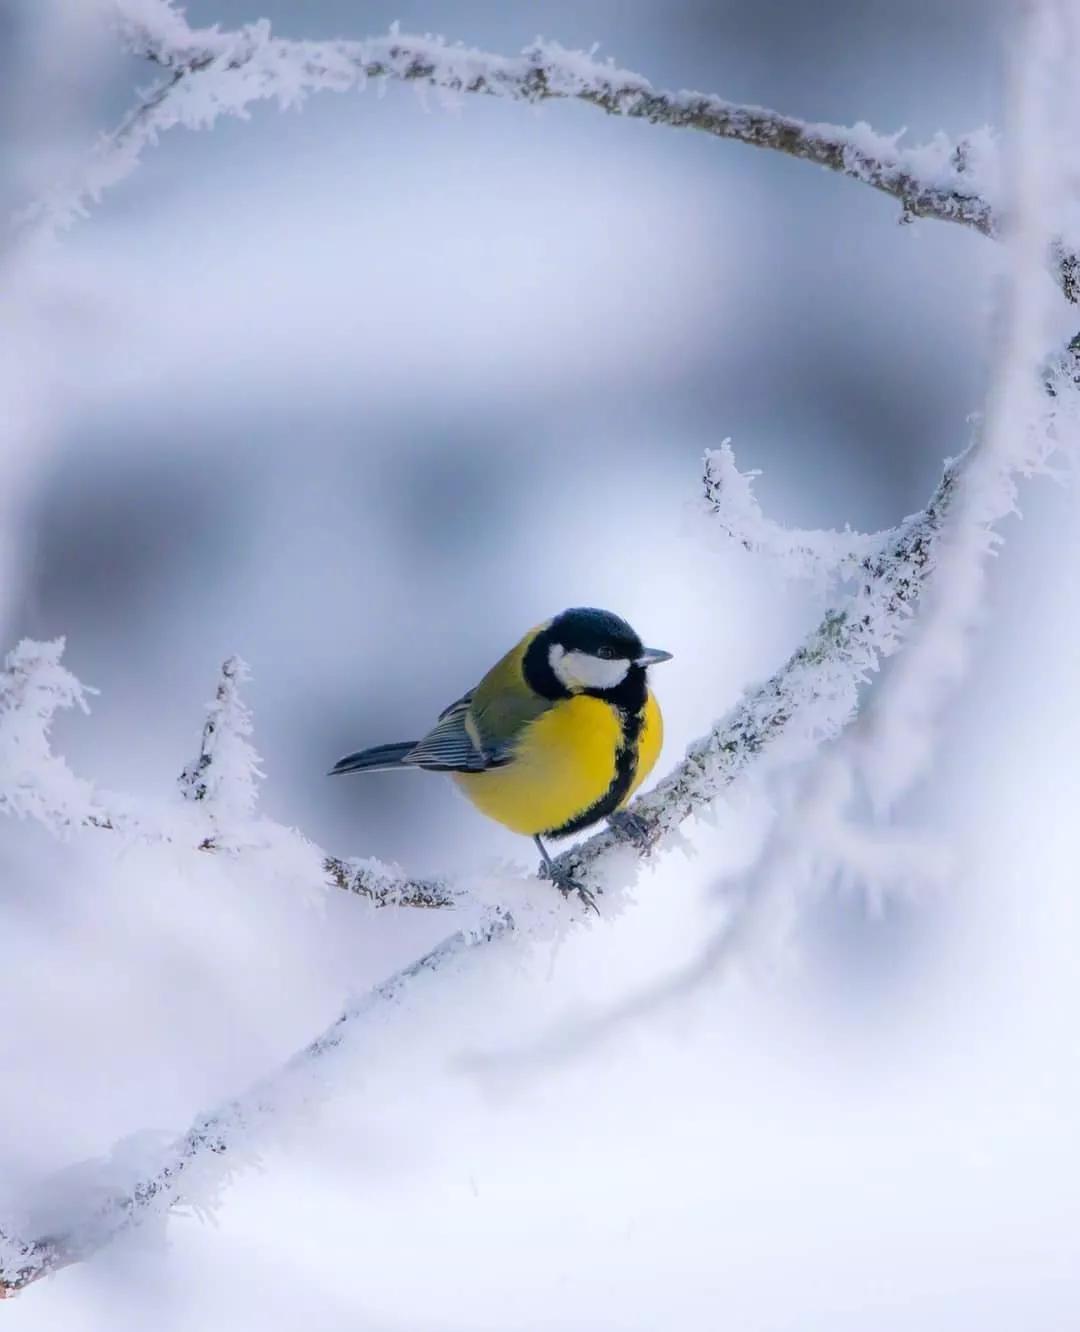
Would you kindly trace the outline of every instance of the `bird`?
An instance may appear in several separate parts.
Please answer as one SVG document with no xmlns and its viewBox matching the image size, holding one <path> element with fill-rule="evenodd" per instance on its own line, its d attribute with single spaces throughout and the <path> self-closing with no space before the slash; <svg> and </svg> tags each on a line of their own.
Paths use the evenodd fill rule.
<svg viewBox="0 0 1080 1332">
<path fill-rule="evenodd" d="M 657 762 L 663 739 L 662 714 L 646 676 L 650 667 L 671 659 L 671 652 L 646 647 L 627 621 L 607 610 L 579 606 L 564 611 L 527 632 L 467 693 L 449 705 L 422 739 L 380 745 L 348 754 L 335 764 L 329 775 L 413 768 L 450 774 L 461 791 L 481 812 L 516 833 L 531 837 L 540 853 L 546 876 L 565 892 L 576 889 L 589 905 L 596 906 L 583 886 L 558 869 L 543 841 L 574 835 L 606 818 L 633 836 L 636 822 L 623 809 Z"/>
</svg>

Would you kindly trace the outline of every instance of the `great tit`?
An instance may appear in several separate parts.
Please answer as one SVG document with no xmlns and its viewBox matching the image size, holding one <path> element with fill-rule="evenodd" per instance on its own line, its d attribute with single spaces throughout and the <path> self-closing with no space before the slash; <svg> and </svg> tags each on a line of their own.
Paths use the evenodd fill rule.
<svg viewBox="0 0 1080 1332">
<path fill-rule="evenodd" d="M 378 746 L 347 755 L 334 766 L 332 774 L 414 767 L 450 773 L 461 790 L 484 813 L 511 830 L 533 837 L 550 874 L 553 864 L 541 838 L 569 836 L 621 811 L 656 763 L 662 743 L 662 718 L 645 673 L 650 666 L 670 659 L 672 653 L 646 648 L 628 622 L 605 610 L 575 607 L 530 630 L 469 692 L 448 707 L 423 739 Z"/>
</svg>

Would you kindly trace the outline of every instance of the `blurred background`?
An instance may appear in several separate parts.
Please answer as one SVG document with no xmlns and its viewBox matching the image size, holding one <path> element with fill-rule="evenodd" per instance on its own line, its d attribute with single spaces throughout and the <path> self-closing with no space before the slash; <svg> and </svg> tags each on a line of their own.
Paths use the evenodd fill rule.
<svg viewBox="0 0 1080 1332">
<path fill-rule="evenodd" d="M 407 89 L 315 96 L 298 114 L 259 104 L 250 122 L 221 121 L 210 134 L 175 134 L 63 241 L 48 275 L 68 346 L 54 372 L 67 409 L 26 508 L 24 554 L 6 637 L 68 635 L 71 667 L 101 690 L 94 728 L 118 737 L 100 779 L 120 787 L 165 779 L 189 747 L 219 659 L 234 651 L 249 660 L 271 810 L 326 843 L 410 859 L 434 846 L 438 858 L 492 836 L 440 781 L 325 782 L 325 769 L 346 750 L 415 734 L 530 625 L 569 604 L 608 604 L 677 654 L 668 676 L 674 751 L 774 657 L 773 609 L 726 586 L 725 573 L 678 543 L 683 504 L 697 497 L 701 451 L 731 435 L 742 467 L 762 467 L 761 500 L 775 517 L 804 526 L 884 527 L 923 503 L 943 458 L 966 440 L 965 416 L 979 404 L 990 247 L 950 226 L 900 228 L 895 203 L 814 168 L 697 135 L 620 122 L 578 105 L 528 109 L 478 97 L 451 114 Z M 267 13 L 280 33 L 315 37 L 384 31 L 390 21 L 513 52 L 543 31 L 571 47 L 592 45 L 662 86 L 695 86 L 817 119 L 909 130 L 914 140 L 994 122 L 1001 23 L 986 5 L 718 3 L 517 6 L 204 3 L 188 6 L 190 21 L 235 26 Z M 70 151 L 119 114 L 148 68 L 123 66 L 68 113 L 86 120 L 62 145 Z M 708 655 L 717 693 L 679 715 L 680 672 Z M 39 6 L 13 9 L 16 36 L 41 46 Z M 34 106 L 54 96 L 38 65 L 27 100 Z"/>
<path fill-rule="evenodd" d="M 885 527 L 921 505 L 982 401 L 997 254 L 987 240 L 949 225 L 900 226 L 893 201 L 806 165 L 695 134 L 622 122 L 575 104 L 532 109 L 476 97 L 453 112 L 395 86 L 310 99 L 299 113 L 264 105 L 203 135 L 176 130 L 10 291 L 2 384 L 16 425 L 6 456 L 4 642 L 67 635 L 69 667 L 100 691 L 90 719 L 64 718 L 57 743 L 76 769 L 115 789 L 167 795 L 193 752 L 219 661 L 234 651 L 249 661 L 266 811 L 332 850 L 476 876 L 533 862 L 528 846 L 479 818 L 443 780 L 410 774 L 328 781 L 324 772 L 344 751 L 418 734 L 529 626 L 569 604 L 609 605 L 676 658 L 656 680 L 669 726 L 664 768 L 750 683 L 773 670 L 822 606 L 740 552 L 705 552 L 688 524 L 704 450 L 729 436 L 769 515 L 796 526 Z M 228 1194 L 219 1231 L 174 1222 L 166 1252 L 135 1239 L 19 1299 L 13 1327 L 171 1327 L 460 1328 L 920 1328 L 1064 1326 L 1077 1301 L 1076 1039 L 1059 1015 L 1076 1009 L 1063 940 L 1074 937 L 1068 822 L 1074 720 L 1039 701 L 1069 691 L 1080 648 L 1044 552 L 1077 553 L 1072 497 L 1042 482 L 998 561 L 979 669 L 951 714 L 936 777 L 901 812 L 956 857 L 956 892 L 869 919 L 861 900 L 824 901 L 805 924 L 805 971 L 715 993 L 588 1062 L 491 1088 L 452 1073 L 462 1047 L 511 1044 L 692 954 L 703 892 L 741 853 L 742 808 L 658 869 L 638 916 L 544 957 L 517 958 L 459 996 L 456 1027 L 438 1008 L 402 1016 L 362 1084 Z M 34 1196 L 38 1178 L 141 1128 L 177 1132 L 200 1107 L 236 1090 L 329 1021 L 347 987 L 369 984 L 445 932 L 445 922 L 239 895 L 225 873 L 190 890 L 178 865 L 66 847 L 3 826 L 10 963 L 2 992 L 11 1093 L 3 1117 L 8 1197 Z M 266 15 L 282 36 L 365 36 L 392 22 L 509 54 L 537 35 L 599 51 L 654 81 L 921 139 L 1001 123 L 1001 63 L 1013 10 L 1004 0 L 692 0 L 524 4 L 192 1 L 189 20 L 232 27 Z M 0 9 L 6 206 L 21 207 L 84 152 L 154 71 L 116 56 L 88 9 L 10 0 Z"/>
</svg>

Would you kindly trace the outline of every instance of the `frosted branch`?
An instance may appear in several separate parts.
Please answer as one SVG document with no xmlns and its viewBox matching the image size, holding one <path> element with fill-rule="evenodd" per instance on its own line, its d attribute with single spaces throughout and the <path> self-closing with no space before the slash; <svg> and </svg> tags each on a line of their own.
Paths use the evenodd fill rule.
<svg viewBox="0 0 1080 1332">
<path fill-rule="evenodd" d="M 327 1066 L 343 1049 L 356 1050 L 365 1032 L 384 1022 L 393 1005 L 469 954 L 478 944 L 489 943 L 505 935 L 512 926 L 508 916 L 494 912 L 473 931 L 459 931 L 345 1009 L 331 1025 L 273 1075 L 255 1084 L 242 1096 L 197 1117 L 187 1132 L 166 1151 L 157 1170 L 145 1176 L 127 1196 L 112 1197 L 73 1222 L 69 1232 L 25 1243 L 0 1232 L 0 1299 L 57 1270 L 89 1257 L 123 1231 L 153 1213 L 161 1215 L 183 1201 L 211 1211 L 221 1189 L 242 1166 L 253 1161 L 255 1146 L 268 1125 L 301 1115 L 324 1097 Z"/>
<path fill-rule="evenodd" d="M 895 803 L 929 764 L 946 700 L 969 666 L 973 631 L 983 608 L 987 559 L 999 541 L 994 528 L 1005 517 L 1018 511 L 1017 477 L 1044 472 L 1064 443 L 1076 445 L 1076 394 L 1059 391 L 1076 382 L 1076 338 L 1049 372 L 1053 381 L 1048 411 L 1040 388 L 1040 365 L 1052 319 L 1051 292 L 1039 275 L 1052 226 L 1072 202 L 1071 176 L 1075 168 L 1074 131 L 1080 106 L 1070 69 L 1057 80 L 1047 75 L 1080 38 L 1080 23 L 1068 7 L 1032 6 L 1025 11 L 1024 35 L 1014 44 L 1010 98 L 1011 133 L 1007 141 L 1011 228 L 1006 245 L 1006 262 L 985 420 L 979 425 L 979 449 L 964 477 L 939 572 L 911 648 L 886 683 L 865 729 L 859 766 L 875 805 L 881 810 Z"/>
<path fill-rule="evenodd" d="M 87 694 L 93 693 L 60 664 L 65 642 L 62 638 L 42 643 L 24 640 L 6 656 L 0 679 L 0 812 L 40 821 L 52 831 L 62 835 L 102 814 L 96 809 L 91 786 L 74 775 L 64 760 L 51 752 L 50 734 L 56 711 L 74 707 L 88 712 Z"/>
<path fill-rule="evenodd" d="M 636 857 L 714 801 L 753 762 L 790 738 L 795 755 L 841 727 L 855 711 L 858 687 L 882 656 L 894 650 L 932 564 L 932 552 L 956 482 L 957 466 L 949 466 L 925 511 L 906 521 L 882 553 L 864 564 L 864 586 L 843 606 L 830 611 L 819 628 L 772 678 L 746 694 L 740 704 L 689 750 L 686 758 L 649 794 L 632 805 L 650 835 L 647 839 L 630 841 L 613 831 L 598 834 L 559 859 L 574 873 L 604 891 L 604 870 L 616 868 L 626 878 L 620 851 Z M 164 1164 L 128 1196 L 114 1200 L 72 1236 L 43 1239 L 29 1245 L 8 1241 L 7 1252 L 0 1248 L 0 1283 L 16 1290 L 59 1266 L 83 1259 L 150 1209 L 166 1210 L 180 1199 L 183 1180 L 204 1169 L 220 1184 L 227 1172 L 230 1149 L 286 1106 L 314 1095 L 315 1068 L 327 1052 L 356 1037 L 368 1021 L 380 1023 L 385 1001 L 400 999 L 421 978 L 444 968 L 448 961 L 513 929 L 510 917 L 500 913 L 475 934 L 456 933 L 428 955 L 370 993 L 274 1075 L 239 1100 L 200 1119 L 170 1152 Z M 360 866 L 335 861 L 345 888 Z M 611 890 L 602 900 L 605 915 L 620 902 Z M 381 891 L 377 875 L 365 885 L 374 896 Z M 438 884 L 439 906 L 449 889 Z"/>
<path fill-rule="evenodd" d="M 764 107 L 731 102 L 708 93 L 657 90 L 642 76 L 554 42 L 538 40 L 515 57 L 486 52 L 426 35 L 405 35 L 393 28 L 388 35 L 360 40 L 303 41 L 274 37 L 266 19 L 232 32 L 193 27 L 165 0 L 112 0 L 122 40 L 165 72 L 112 131 L 103 136 L 82 175 L 28 209 L 22 218 L 51 233 L 68 226 L 136 166 L 144 150 L 174 125 L 207 129 L 220 115 L 246 116 L 254 103 L 271 98 L 283 107 L 297 105 L 313 92 L 363 89 L 370 80 L 393 80 L 432 88 L 446 100 L 477 94 L 533 104 L 572 99 L 616 116 L 702 132 L 801 159 L 863 183 L 899 201 L 903 220 L 926 218 L 960 223 L 995 238 L 1001 231 L 996 143 L 987 129 L 953 141 L 940 134 L 926 145 L 901 146 L 901 135 L 880 135 L 861 122 L 849 127 L 803 121 Z M 1080 298 L 1080 255 L 1058 240 L 1049 256 L 1057 279 L 1069 300 Z"/>
<path fill-rule="evenodd" d="M 725 440 L 718 450 L 706 450 L 704 469 L 704 509 L 708 517 L 705 529 L 725 541 L 733 540 L 748 552 L 766 558 L 780 566 L 788 577 L 811 580 L 822 586 L 857 575 L 868 557 L 878 552 L 893 535 L 891 531 L 869 534 L 850 531 L 801 530 L 788 528 L 765 517 L 753 492 L 753 482 L 760 471 L 739 472 L 729 440 Z"/>
<path fill-rule="evenodd" d="M 199 756 L 180 774 L 179 785 L 185 799 L 201 802 L 211 811 L 211 817 L 226 822 L 253 816 L 257 799 L 257 782 L 263 775 L 259 767 L 260 758 L 249 740 L 252 730 L 251 714 L 240 695 L 240 685 L 250 678 L 249 668 L 241 658 L 231 657 L 223 663 L 214 701 L 210 706 L 204 727 Z"/>
<path fill-rule="evenodd" d="M 374 859 L 343 859 L 327 856 L 324 861 L 325 874 L 333 886 L 369 900 L 376 907 L 402 906 L 435 909 L 449 909 L 460 903 L 462 894 L 447 879 L 437 878 L 423 879 L 407 875 L 397 867 L 389 867 Z"/>
<path fill-rule="evenodd" d="M 948 464 L 925 509 L 905 520 L 859 567 L 860 585 L 827 613 L 819 626 L 772 677 L 747 692 L 737 706 L 689 749 L 685 758 L 651 791 L 630 806 L 641 823 L 636 835 L 608 829 L 560 856 L 559 864 L 598 893 L 602 914 L 609 915 L 623 907 L 635 867 L 653 848 L 673 839 L 681 825 L 710 806 L 754 765 L 803 760 L 853 719 L 861 686 L 900 643 L 934 569 L 944 524 L 960 480 L 978 450 L 978 440 L 961 459 Z M 274 1119 L 318 1096 L 324 1056 L 384 1021 L 387 1002 L 404 1000 L 421 981 L 514 928 L 509 915 L 496 912 L 475 932 L 459 932 L 346 1010 L 328 1030 L 243 1097 L 199 1119 L 155 1171 L 127 1195 L 115 1198 L 70 1234 L 26 1243 L 10 1239 L 0 1243 L 0 1286 L 13 1291 L 64 1265 L 86 1257 L 149 1211 L 165 1211 L 184 1198 L 193 1180 L 201 1193 L 222 1187 L 242 1146 Z M 324 866 L 337 885 L 381 903 L 401 892 L 400 883 L 369 863 L 325 859 Z M 458 900 L 447 883 L 435 879 L 423 887 L 424 905 L 447 906 Z M 1072 350 L 1060 363 L 1058 385 L 1078 377 Z M 733 941 L 719 940 L 715 947 L 726 953 Z"/>
<path fill-rule="evenodd" d="M 826 613 L 820 624 L 772 678 L 748 690 L 736 707 L 688 749 L 686 757 L 649 792 L 631 803 L 647 845 L 660 843 L 690 817 L 705 810 L 758 759 L 798 761 L 841 730 L 857 711 L 859 690 L 886 657 L 897 651 L 932 570 L 944 519 L 954 496 L 960 471 L 971 456 L 970 452 L 948 466 L 925 509 L 903 521 L 879 553 L 862 561 L 860 587 Z M 605 867 L 627 844 L 627 835 L 611 828 L 595 835 L 561 856 L 558 863 L 570 873 L 587 879 L 602 894 Z"/>
<path fill-rule="evenodd" d="M 881 664 L 902 645 L 915 611 L 941 558 L 944 524 L 963 485 L 979 497 L 977 532 L 988 542 L 993 524 L 1015 510 L 1015 478 L 1046 470 L 1050 455 L 1070 433 L 1074 437 L 1080 415 L 1080 338 L 1078 334 L 1044 369 L 1042 387 L 1048 400 L 1044 416 L 1021 427 L 1010 448 L 1002 444 L 986 455 L 982 432 L 960 458 L 949 462 L 926 507 L 889 532 L 880 550 L 859 562 L 857 589 L 827 611 L 822 622 L 773 677 L 747 691 L 738 705 L 708 733 L 689 747 L 686 757 L 650 791 L 631 803 L 643 837 L 630 845 L 639 851 L 661 843 L 691 816 L 704 810 L 757 760 L 796 762 L 812 754 L 826 741 L 836 736 L 857 713 L 860 689 Z M 628 843 L 625 834 L 609 828 L 559 857 L 563 869 L 589 880 L 602 895 L 609 866 Z"/>
<path fill-rule="evenodd" d="M 370 78 L 428 85 L 448 95 L 478 93 L 531 103 L 570 98 L 631 119 L 688 128 L 786 153 L 861 181 L 899 200 L 907 217 L 934 217 L 997 236 L 995 149 L 987 136 L 909 149 L 866 128 L 815 125 L 698 93 L 656 91 L 641 77 L 548 42 L 510 58 L 397 33 L 363 42 L 299 42 L 275 38 L 264 21 L 231 33 L 193 28 L 164 0 L 124 0 L 114 6 L 125 40 L 165 73 L 100 147 L 84 177 L 40 204 L 34 215 L 47 232 L 66 225 L 136 164 L 142 151 L 171 126 L 208 127 L 222 114 L 243 115 L 261 98 L 292 105 L 313 91 L 361 87 Z M 983 445 L 980 438 L 962 459 L 947 466 L 926 508 L 885 534 L 786 533 L 765 519 L 730 452 L 711 455 L 706 465 L 706 498 L 727 535 L 800 571 L 852 584 L 788 661 L 711 728 L 656 787 L 633 803 L 636 827 L 598 833 L 560 857 L 560 866 L 593 889 L 606 916 L 623 907 L 637 866 L 654 847 L 672 843 L 684 822 L 703 812 L 750 769 L 805 759 L 856 715 L 861 687 L 901 642 L 940 558 L 944 520 Z M 102 796 L 50 752 L 49 730 L 56 708 L 85 704 L 82 688 L 60 665 L 61 644 L 20 644 L 0 678 L 0 810 L 38 819 L 57 833 L 86 826 L 244 856 L 266 852 L 276 871 L 328 883 L 382 905 L 452 906 L 461 899 L 446 880 L 412 880 L 377 862 L 330 858 L 295 831 L 253 816 L 257 759 L 250 745 L 250 719 L 236 691 L 243 674 L 239 662 L 226 663 L 197 758 L 180 779 L 186 802 L 175 817 Z M 488 943 L 508 936 L 514 924 L 505 912 L 494 911 L 475 930 L 462 930 L 348 1007 L 321 1035 L 242 1096 L 201 1116 L 129 1190 L 119 1189 L 58 1232 L 27 1242 L 0 1231 L 0 1296 L 89 1255 L 145 1216 L 216 1195 L 270 1127 L 323 1097 L 332 1061 L 378 1033 L 396 1004 L 419 996 L 438 974 L 443 987 Z M 1070 300 L 1078 296 L 1080 259 L 1059 243 L 1053 252 L 1058 276 Z M 198 842 L 188 838 L 209 819 L 214 827 Z"/>
<path fill-rule="evenodd" d="M 736 103 L 698 92 L 655 90 L 643 76 L 552 42 L 539 40 L 512 58 L 393 29 L 387 36 L 355 41 L 295 41 L 272 36 L 269 22 L 261 21 L 232 34 L 179 27 L 177 12 L 162 4 L 145 10 L 139 23 L 127 22 L 126 33 L 131 47 L 171 71 L 171 81 L 146 100 L 149 115 L 157 130 L 178 122 L 200 127 L 222 113 L 241 114 L 253 100 L 270 97 L 291 105 L 315 90 L 341 91 L 377 78 L 420 83 L 450 94 L 480 94 L 533 103 L 551 100 L 577 100 L 618 116 L 681 128 L 693 128 L 718 137 L 783 152 L 861 181 L 898 199 L 907 218 L 928 217 L 960 222 L 993 236 L 998 225 L 991 203 L 979 189 L 994 190 L 995 147 L 985 130 L 954 144 L 941 135 L 924 147 L 899 147 L 899 136 L 880 136 L 862 122 L 850 128 L 802 121 L 766 108 Z"/>
<path fill-rule="evenodd" d="M 0 813 L 36 820 L 57 836 L 68 836 L 82 828 L 110 832 L 132 842 L 191 845 L 207 853 L 275 850 L 309 878 L 309 889 L 324 885 L 347 891 L 380 907 L 451 908 L 461 897 L 446 879 L 414 877 L 374 859 L 343 859 L 326 854 L 293 829 L 253 815 L 258 756 L 250 742 L 251 716 L 238 691 L 248 669 L 237 657 L 226 661 L 204 728 L 199 756 L 180 776 L 181 791 L 200 817 L 193 820 L 167 806 L 103 791 L 72 772 L 63 758 L 51 752 L 50 733 L 56 711 L 74 706 L 88 712 L 87 695 L 94 693 L 61 664 L 64 640 L 43 643 L 24 640 L 7 656 L 0 678 Z"/>
</svg>

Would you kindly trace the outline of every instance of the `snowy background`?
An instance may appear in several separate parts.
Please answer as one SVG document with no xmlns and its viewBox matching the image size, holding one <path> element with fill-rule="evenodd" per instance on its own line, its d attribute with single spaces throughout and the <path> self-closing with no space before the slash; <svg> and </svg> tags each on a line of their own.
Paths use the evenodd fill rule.
<svg viewBox="0 0 1080 1332">
<path fill-rule="evenodd" d="M 4 642 L 67 634 L 69 667 L 101 691 L 90 718 L 64 717 L 57 747 L 107 787 L 167 795 L 193 753 L 219 661 L 232 651 L 248 659 L 266 811 L 332 850 L 473 876 L 533 865 L 527 845 L 482 820 L 440 779 L 412 775 L 328 782 L 324 770 L 345 750 L 415 734 L 529 625 L 568 604 L 610 605 L 677 657 L 656 679 L 669 727 L 664 767 L 752 681 L 774 669 L 823 605 L 741 551 L 704 552 L 688 520 L 704 449 L 731 435 L 769 513 L 794 525 L 881 528 L 921 505 L 985 395 L 996 249 L 972 232 L 932 223 L 899 228 L 893 201 L 794 161 L 565 104 L 533 109 L 475 98 L 454 113 L 396 86 L 222 122 L 206 136 L 176 131 L 61 244 L 30 296 L 12 290 L 3 389 L 32 446 L 6 454 Z M 796 957 L 769 957 L 573 1056 L 547 1038 L 690 958 L 717 910 L 708 890 L 747 853 L 764 811 L 749 793 L 646 877 L 636 910 L 561 945 L 498 950 L 488 968 L 389 1017 L 379 1039 L 347 1066 L 320 1116 L 298 1120 L 229 1186 L 211 1224 L 187 1216 L 134 1234 L 4 1307 L 15 1329 L 502 1329 L 987 1329 L 1068 1325 L 1080 1305 L 1080 1159 L 1075 796 L 1078 536 L 1075 494 L 1044 480 L 1029 487 L 993 573 L 974 671 L 946 717 L 933 776 L 896 814 L 948 860 L 946 883 L 870 914 L 857 895 L 826 896 L 802 919 Z M 0 1202 L 60 1217 L 84 1166 L 132 1134 L 113 1166 L 118 1178 L 204 1108 L 240 1090 L 330 1022 L 342 1004 L 444 935 L 446 920 L 268 884 L 87 836 L 59 847 L 34 828 L 2 824 Z M 232 26 L 265 15 L 290 36 L 368 35 L 393 21 L 508 53 L 543 34 L 608 54 L 662 86 L 698 87 L 805 116 L 927 136 L 999 123 L 1007 6 L 973 3 L 509 4 L 200 3 L 189 19 Z M 10 3 L 3 12 L 5 205 L 24 204 L 124 108 L 146 68 L 114 59 L 70 6 Z"/>
</svg>

